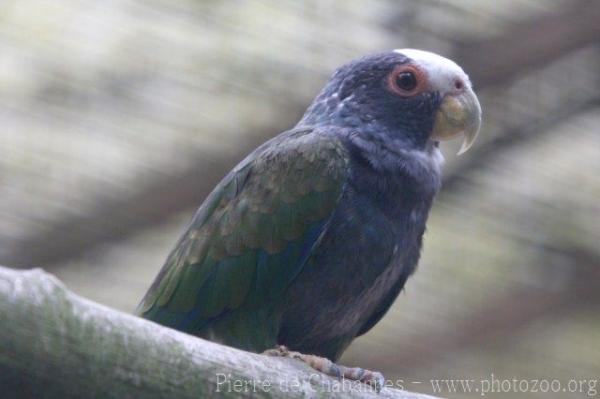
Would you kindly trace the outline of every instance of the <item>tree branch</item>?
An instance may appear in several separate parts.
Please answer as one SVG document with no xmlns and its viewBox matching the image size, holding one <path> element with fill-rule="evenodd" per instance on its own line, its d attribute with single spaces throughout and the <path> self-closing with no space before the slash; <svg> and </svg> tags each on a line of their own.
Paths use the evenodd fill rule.
<svg viewBox="0 0 600 399">
<path fill-rule="evenodd" d="M 175 331 L 134 316 L 122 313 L 84 299 L 68 291 L 57 279 L 41 270 L 19 271 L 0 267 L 0 318 L 3 326 L 0 330 L 0 389 L 4 397 L 34 397 L 57 398 L 81 397 L 148 398 L 175 397 L 179 398 L 228 397 L 267 397 L 288 398 L 324 396 L 330 397 L 423 398 L 428 396 L 387 388 L 377 395 L 369 386 L 336 380 L 314 371 L 300 361 L 269 357 L 242 351 L 210 342 Z"/>
</svg>

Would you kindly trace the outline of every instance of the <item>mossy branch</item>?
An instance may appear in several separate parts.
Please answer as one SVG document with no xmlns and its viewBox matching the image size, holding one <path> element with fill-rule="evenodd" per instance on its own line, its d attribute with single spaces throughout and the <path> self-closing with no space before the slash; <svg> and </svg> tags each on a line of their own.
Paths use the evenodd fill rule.
<svg viewBox="0 0 600 399">
<path fill-rule="evenodd" d="M 39 269 L 20 271 L 0 267 L 0 391 L 3 397 L 67 398 L 72 397 L 147 398 L 263 397 L 292 398 L 298 397 L 423 398 L 427 396 L 386 388 L 378 395 L 366 385 L 338 381 L 316 372 L 297 360 L 268 357 L 230 348 L 187 335 L 89 301 L 70 292 L 54 277 Z"/>
</svg>

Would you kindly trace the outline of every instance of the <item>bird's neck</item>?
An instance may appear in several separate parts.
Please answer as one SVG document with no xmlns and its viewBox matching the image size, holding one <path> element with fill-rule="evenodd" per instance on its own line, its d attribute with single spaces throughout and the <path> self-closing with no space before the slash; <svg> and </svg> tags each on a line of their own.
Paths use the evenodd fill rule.
<svg viewBox="0 0 600 399">
<path fill-rule="evenodd" d="M 352 149 L 353 153 L 367 161 L 370 166 L 377 172 L 383 173 L 402 174 L 411 178 L 417 183 L 425 186 L 426 190 L 438 191 L 440 184 L 441 168 L 445 160 L 436 142 L 429 142 L 422 148 L 400 140 L 395 140 L 375 135 L 348 133 L 347 138 L 348 142 Z"/>
<path fill-rule="evenodd" d="M 350 129 L 363 140 L 377 143 L 393 152 L 397 147 L 406 150 L 418 150 L 427 151 L 429 144 L 427 138 L 428 134 L 423 134 L 422 129 L 418 124 L 412 123 L 414 118 L 407 117 L 400 112 L 396 115 L 391 114 L 383 109 L 374 109 L 369 105 L 354 98 L 356 94 L 351 94 L 345 97 L 338 91 L 326 89 L 312 102 L 303 117 L 298 123 L 297 127 L 329 126 L 339 129 Z"/>
<path fill-rule="evenodd" d="M 402 174 L 414 180 L 419 184 L 435 192 L 439 189 L 440 181 L 440 171 L 443 159 L 437 143 L 425 139 L 428 135 L 412 130 L 418 128 L 408 123 L 403 123 L 401 114 L 397 116 L 399 120 L 394 120 L 388 116 L 384 118 L 377 114 L 377 110 L 370 111 L 355 101 L 352 94 L 346 97 L 341 97 L 337 91 L 324 90 L 314 101 L 296 127 L 319 127 L 314 130 L 320 134 L 331 134 L 345 139 L 352 153 L 365 160 L 376 173 L 395 175 Z"/>
</svg>

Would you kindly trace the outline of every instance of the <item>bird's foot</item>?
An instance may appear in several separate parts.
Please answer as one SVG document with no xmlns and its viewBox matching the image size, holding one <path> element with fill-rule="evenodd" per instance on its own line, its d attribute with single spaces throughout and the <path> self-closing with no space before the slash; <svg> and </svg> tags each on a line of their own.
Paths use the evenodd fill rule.
<svg viewBox="0 0 600 399">
<path fill-rule="evenodd" d="M 369 385 L 378 392 L 381 390 L 385 383 L 383 375 L 379 372 L 364 369 L 357 367 L 346 367 L 335 363 L 326 358 L 314 355 L 304 354 L 299 352 L 291 351 L 286 346 L 280 345 L 273 349 L 268 350 L 262 353 L 269 356 L 286 357 L 301 360 L 307 364 L 312 368 L 329 376 L 356 381 Z"/>
</svg>

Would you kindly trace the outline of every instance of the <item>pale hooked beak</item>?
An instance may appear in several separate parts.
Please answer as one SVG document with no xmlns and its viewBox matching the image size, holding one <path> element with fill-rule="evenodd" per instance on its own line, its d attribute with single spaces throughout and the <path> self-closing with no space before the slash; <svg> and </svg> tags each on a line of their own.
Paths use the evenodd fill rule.
<svg viewBox="0 0 600 399">
<path fill-rule="evenodd" d="M 445 95 L 436 114 L 432 133 L 430 139 L 437 141 L 450 140 L 460 135 L 464 135 L 464 141 L 458 153 L 460 155 L 466 152 L 473 144 L 479 131 L 481 123 L 481 108 L 477 97 L 471 88 L 468 87 L 459 93 Z"/>
</svg>

